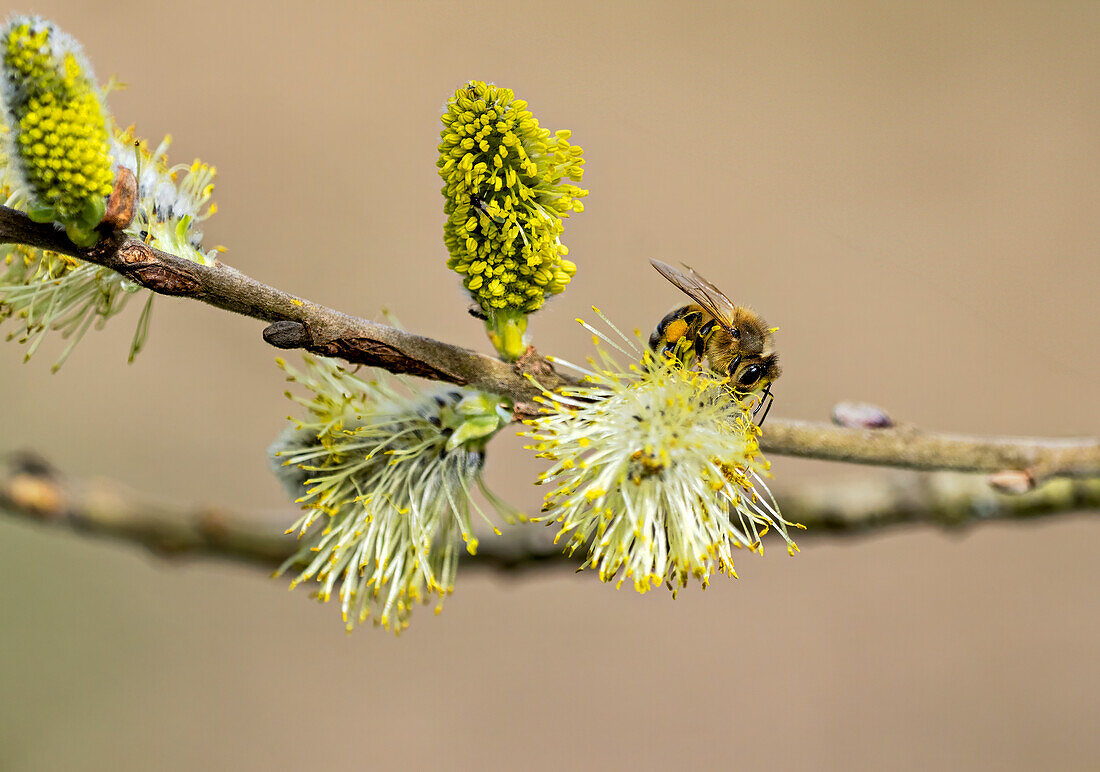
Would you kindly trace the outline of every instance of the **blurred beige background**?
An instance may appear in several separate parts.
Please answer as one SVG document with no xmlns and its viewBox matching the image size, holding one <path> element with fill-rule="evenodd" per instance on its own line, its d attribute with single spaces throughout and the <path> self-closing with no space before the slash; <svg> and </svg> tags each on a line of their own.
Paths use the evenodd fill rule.
<svg viewBox="0 0 1100 772">
<path fill-rule="evenodd" d="M 580 271 L 572 287 L 532 321 L 542 350 L 584 357 L 589 339 L 570 321 L 596 303 L 621 325 L 647 327 L 680 300 L 646 259 L 686 260 L 781 327 L 777 415 L 822 419 L 838 399 L 872 400 L 924 427 L 982 433 L 1077 435 L 1099 431 L 1096 301 L 1100 283 L 1100 3 L 738 4 L 518 3 L 303 4 L 41 1 L 34 7 L 83 40 L 101 78 L 115 72 L 131 86 L 110 100 L 115 117 L 152 139 L 173 132 L 172 160 L 217 163 L 219 214 L 207 225 L 208 242 L 228 244 L 227 262 L 273 284 L 366 316 L 387 305 L 413 330 L 486 349 L 454 276 L 445 271 L 435 154 L 440 109 L 449 92 L 471 76 L 513 86 L 548 128 L 570 128 L 585 151 L 590 198 L 565 235 Z M 514 579 L 467 572 L 439 618 L 423 608 L 401 639 L 369 628 L 345 637 L 336 607 L 321 606 L 250 569 L 214 563 L 167 565 L 120 544 L 95 542 L 0 520 L 0 768 L 18 770 L 497 768 L 1080 769 L 1100 767 L 1097 520 L 1080 515 L 1028 526 L 990 525 L 956 536 L 920 529 L 849 541 L 804 539 L 801 556 L 741 560 L 741 581 L 720 581 L 706 593 L 636 595 L 563 570 Z M 56 345 L 25 366 L 15 344 L 0 345 L 0 452 L 32 446 L 72 475 L 107 476 L 169 499 L 255 511 L 279 523 L 291 514 L 262 454 L 290 407 L 259 324 L 184 301 L 157 300 L 149 349 L 129 368 L 124 359 L 138 308 L 87 337 L 58 376 L 48 374 Z M 535 506 L 534 461 L 500 451 L 490 458 L 491 480 L 518 505 Z M 869 471 L 775 458 L 777 486 Z"/>
</svg>

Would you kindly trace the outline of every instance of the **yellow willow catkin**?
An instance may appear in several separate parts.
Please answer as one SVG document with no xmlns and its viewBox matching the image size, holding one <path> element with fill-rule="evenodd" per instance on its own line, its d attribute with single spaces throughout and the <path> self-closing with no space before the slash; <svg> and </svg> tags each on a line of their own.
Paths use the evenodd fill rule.
<svg viewBox="0 0 1100 772">
<path fill-rule="evenodd" d="M 3 78 L 4 100 L 13 137 L 14 165 L 33 197 L 32 213 L 39 219 L 61 222 L 74 242 L 87 246 L 96 242 L 95 226 L 103 216 L 106 198 L 110 195 L 114 178 L 106 113 L 99 89 L 77 43 L 51 23 L 37 18 L 17 17 L 7 24 L 3 33 Z"/>
<path fill-rule="evenodd" d="M 494 317 L 519 320 L 520 332 L 525 326 L 524 317 L 542 306 L 547 297 L 562 292 L 576 272 L 576 265 L 565 257 L 568 251 L 561 241 L 564 217 L 584 209 L 580 200 L 588 192 L 567 181 L 580 182 L 583 172 L 582 148 L 569 143 L 570 132 L 543 129 L 522 100 L 515 99 L 512 90 L 473 80 L 454 93 L 443 116 L 438 165 L 443 182 L 444 210 L 448 217 L 444 229 L 444 240 L 450 254 L 447 265 L 463 278 L 463 284 L 490 320 L 491 337 Z"/>
</svg>

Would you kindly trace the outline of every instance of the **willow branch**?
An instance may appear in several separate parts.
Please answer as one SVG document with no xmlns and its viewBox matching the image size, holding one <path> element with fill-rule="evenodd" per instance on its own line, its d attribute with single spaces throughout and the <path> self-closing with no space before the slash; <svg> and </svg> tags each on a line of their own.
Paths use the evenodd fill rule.
<svg viewBox="0 0 1100 772">
<path fill-rule="evenodd" d="M 802 456 L 824 460 L 886 466 L 928 471 L 995 472 L 1006 470 L 1026 471 L 1031 486 L 1052 477 L 1100 477 L 1100 440 L 1089 438 L 1010 438 L 982 437 L 926 432 L 910 427 L 883 429 L 853 429 L 797 420 L 769 420 L 760 444 L 765 451 L 782 455 Z"/>
<path fill-rule="evenodd" d="M 303 350 L 387 370 L 480 389 L 510 397 L 518 419 L 537 414 L 538 384 L 551 390 L 576 381 L 556 371 L 549 361 L 532 350 L 517 363 L 509 364 L 464 348 L 342 313 L 264 284 L 224 264 L 201 265 L 176 257 L 117 232 L 106 235 L 94 248 L 78 248 L 58 227 L 34 222 L 17 210 L 0 206 L 0 243 L 25 244 L 62 253 L 106 267 L 159 294 L 188 298 L 269 323 L 263 334 L 266 341 L 279 348 Z M 923 470 L 947 470 L 976 472 L 1025 471 L 1032 483 L 1051 477 L 1100 477 L 1100 439 L 983 438 L 927 433 L 905 428 L 859 429 L 775 418 L 769 421 L 760 445 L 766 452 L 811 458 Z"/>
<path fill-rule="evenodd" d="M 349 362 L 460 385 L 468 385 L 511 397 L 516 403 L 528 403 L 540 390 L 525 376 L 534 375 L 546 388 L 555 388 L 567 382 L 543 358 L 533 355 L 525 358 L 522 365 L 514 365 L 459 347 L 336 311 L 262 283 L 225 264 L 202 265 L 177 257 L 117 232 L 104 236 L 94 248 L 81 248 L 72 243 L 62 230 L 50 224 L 32 222 L 24 213 L 0 205 L 0 243 L 24 244 L 61 253 L 109 268 L 157 294 L 188 298 L 272 324 L 265 331 L 265 339 L 275 347 L 303 349 L 319 355 L 341 358 Z"/>
<path fill-rule="evenodd" d="M 275 569 L 299 548 L 298 541 L 258 519 L 211 507 L 185 508 L 142 497 L 108 480 L 71 481 L 35 457 L 21 456 L 0 471 L 0 510 L 16 520 L 33 521 L 56 529 L 133 544 L 164 558 L 211 558 Z M 928 526 L 956 529 L 994 521 L 1020 522 L 1077 512 L 1100 512 L 1100 479 L 1059 480 L 1022 495 L 999 494 L 976 477 L 945 473 L 814 485 L 790 490 L 778 497 L 785 517 L 806 526 L 805 536 L 869 535 L 897 525 Z M 526 570 L 547 566 L 575 566 L 579 563 L 552 543 L 549 529 L 528 526 L 512 528 L 503 536 L 482 538 L 477 555 L 463 557 L 463 565 L 505 571 Z"/>
</svg>

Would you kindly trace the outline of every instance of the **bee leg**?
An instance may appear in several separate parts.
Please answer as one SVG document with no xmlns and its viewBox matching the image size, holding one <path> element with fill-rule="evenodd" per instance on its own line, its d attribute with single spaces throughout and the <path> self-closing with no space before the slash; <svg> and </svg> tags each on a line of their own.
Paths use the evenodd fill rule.
<svg viewBox="0 0 1100 772">
<path fill-rule="evenodd" d="M 693 339 L 691 332 L 700 319 L 700 313 L 689 305 L 680 307 L 670 312 L 663 317 L 650 337 L 649 342 L 650 347 L 659 353 L 672 356 L 683 362 L 694 346 Z"/>
<path fill-rule="evenodd" d="M 757 424 L 758 427 L 762 427 L 774 402 L 774 396 L 771 392 L 771 383 L 763 390 L 761 402 L 754 411 L 754 417 L 763 407 L 765 412 Z M 766 407 L 764 406 L 765 401 L 767 402 Z"/>
<path fill-rule="evenodd" d="M 758 427 L 762 427 L 769 413 L 771 408 L 774 403 L 774 395 L 769 394 L 768 402 L 763 415 L 758 424 Z"/>
<path fill-rule="evenodd" d="M 701 360 L 706 356 L 706 346 L 711 334 L 717 326 L 717 323 L 713 318 L 700 326 L 696 332 L 694 344 L 694 351 L 696 359 Z"/>
<path fill-rule="evenodd" d="M 770 383 L 761 393 L 759 401 L 753 410 L 753 414 L 754 418 L 759 411 L 763 408 L 765 402 L 770 394 Z"/>
<path fill-rule="evenodd" d="M 681 363 L 686 367 L 690 367 L 695 357 L 695 352 L 696 348 L 692 341 L 686 336 L 676 342 L 671 351 L 672 355 Z"/>
</svg>

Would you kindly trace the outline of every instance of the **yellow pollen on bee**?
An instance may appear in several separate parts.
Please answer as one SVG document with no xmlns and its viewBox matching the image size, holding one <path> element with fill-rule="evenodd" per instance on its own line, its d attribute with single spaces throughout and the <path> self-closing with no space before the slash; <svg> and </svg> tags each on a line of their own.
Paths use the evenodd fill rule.
<svg viewBox="0 0 1100 772">
<path fill-rule="evenodd" d="M 682 319 L 677 319 L 668 324 L 664 332 L 665 339 L 670 343 L 675 343 L 686 334 L 688 327 L 687 322 Z"/>
</svg>

